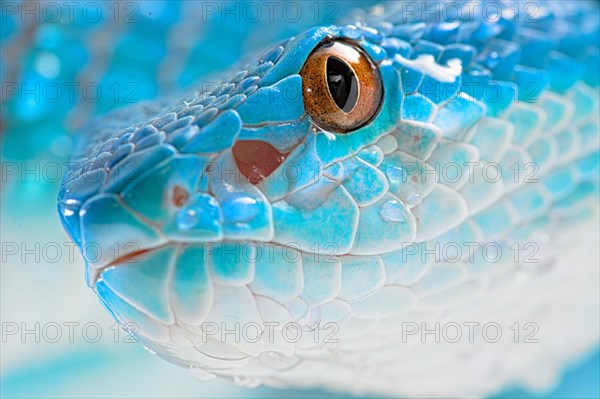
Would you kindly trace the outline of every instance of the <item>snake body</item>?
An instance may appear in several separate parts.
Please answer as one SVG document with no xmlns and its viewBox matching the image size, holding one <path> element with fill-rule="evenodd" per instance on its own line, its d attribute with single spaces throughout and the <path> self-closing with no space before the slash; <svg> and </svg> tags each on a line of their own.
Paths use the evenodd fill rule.
<svg viewBox="0 0 600 399">
<path fill-rule="evenodd" d="M 166 97 L 115 111 L 91 123 L 80 132 L 71 170 L 62 184 L 57 203 L 61 220 L 86 260 L 86 280 L 111 314 L 128 328 L 145 347 L 169 361 L 191 369 L 199 377 L 222 376 L 246 385 L 306 386 L 391 395 L 485 395 L 515 382 L 544 387 L 570 354 L 564 347 L 565 319 L 578 324 L 580 351 L 598 340 L 596 317 L 576 309 L 597 309 L 592 298 L 575 293 L 596 276 L 598 267 L 591 259 L 576 265 L 560 262 L 575 245 L 586 221 L 597 219 L 599 173 L 598 4 L 544 3 L 531 12 L 518 2 L 519 13 L 512 15 L 510 6 L 461 5 L 463 18 L 452 20 L 441 11 L 422 13 L 401 3 L 387 2 L 361 12 L 347 25 L 317 26 L 272 47 L 251 63 L 230 74 L 223 73 L 216 88 Z M 354 43 L 374 60 L 385 92 L 377 115 L 363 127 L 342 136 L 315 126 L 304 107 L 300 71 L 308 56 L 326 37 Z M 536 322 L 550 347 L 500 342 L 405 342 L 406 332 L 427 322 L 463 325 L 466 321 L 501 324 L 505 336 L 514 322 Z M 259 139 L 288 155 L 270 176 L 255 184 L 241 175 L 231 151 L 234 143 Z"/>
</svg>

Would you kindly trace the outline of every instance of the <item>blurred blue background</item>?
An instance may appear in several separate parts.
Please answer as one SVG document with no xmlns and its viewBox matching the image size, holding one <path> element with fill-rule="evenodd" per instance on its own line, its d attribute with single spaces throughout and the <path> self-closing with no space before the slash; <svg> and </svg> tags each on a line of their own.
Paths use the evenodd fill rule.
<svg viewBox="0 0 600 399">
<path fill-rule="evenodd" d="M 259 2 L 239 2 L 159 1 L 142 2 L 1 2 L 0 73 L 2 80 L 0 125 L 2 165 L 0 233 L 2 243 L 1 292 L 2 338 L 0 392 L 1 397 L 203 397 L 341 397 L 328 392 L 285 391 L 263 388 L 250 390 L 220 381 L 198 382 L 189 373 L 148 354 L 137 344 L 130 343 L 100 306 L 92 292 L 85 286 L 81 261 L 60 226 L 55 209 L 55 199 L 60 179 L 68 166 L 68 158 L 77 129 L 91 118 L 115 108 L 188 86 L 199 78 L 223 71 L 250 53 L 256 53 L 273 41 L 285 39 L 313 25 L 337 23 L 355 6 L 363 7 L 371 2 L 296 1 L 294 7 L 282 2 L 270 9 Z M 597 352 L 569 367 L 559 385 L 551 392 L 530 393 L 515 388 L 499 393 L 497 397 L 548 398 L 600 398 L 600 356 Z"/>
</svg>

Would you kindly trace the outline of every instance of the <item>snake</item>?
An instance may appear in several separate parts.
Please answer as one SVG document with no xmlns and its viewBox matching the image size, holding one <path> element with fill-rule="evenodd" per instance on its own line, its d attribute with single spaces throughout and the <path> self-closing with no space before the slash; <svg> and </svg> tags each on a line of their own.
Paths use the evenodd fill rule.
<svg viewBox="0 0 600 399">
<path fill-rule="evenodd" d="M 79 131 L 69 170 L 60 187 L 57 203 L 60 220 L 85 260 L 85 280 L 109 313 L 150 352 L 191 372 L 199 379 L 224 378 L 248 387 L 264 384 L 280 387 L 322 388 L 357 394 L 418 396 L 489 395 L 515 383 L 538 389 L 551 384 L 567 360 L 598 343 L 597 299 L 584 293 L 598 275 L 598 264 L 582 244 L 597 220 L 599 172 L 599 15 L 598 3 L 388 2 L 357 10 L 346 23 L 315 26 L 250 57 L 250 61 L 206 79 L 186 90 L 156 95 L 155 99 L 119 109 L 92 120 Z M 542 338 L 537 345 L 513 341 L 514 331 Z M 474 339 L 466 340 L 466 325 L 472 326 Z M 498 330 L 510 339 L 496 339 Z"/>
</svg>

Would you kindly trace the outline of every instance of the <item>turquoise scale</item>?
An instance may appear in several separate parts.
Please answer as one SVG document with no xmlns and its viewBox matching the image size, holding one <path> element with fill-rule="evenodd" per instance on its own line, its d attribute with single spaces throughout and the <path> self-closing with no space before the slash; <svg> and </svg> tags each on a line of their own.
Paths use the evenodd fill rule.
<svg viewBox="0 0 600 399">
<path fill-rule="evenodd" d="M 353 199 L 343 187 L 339 187 L 331 191 L 325 202 L 313 209 L 303 209 L 290 204 L 288 200 L 281 200 L 272 204 L 272 208 L 274 223 L 275 241 L 285 245 L 294 244 L 304 251 L 311 252 L 315 250 L 315 245 L 322 246 L 333 243 L 336 247 L 337 253 L 346 253 L 351 248 L 358 222 L 359 210 Z M 372 205 L 368 209 L 376 206 Z"/>
<path fill-rule="evenodd" d="M 435 186 L 436 180 L 436 170 L 431 166 L 412 156 L 399 151 L 395 151 L 385 157 L 379 168 L 384 173 L 389 184 L 389 192 L 395 195 L 405 203 L 411 205 L 415 205 L 421 199 L 427 196 Z"/>
<path fill-rule="evenodd" d="M 280 302 L 287 302 L 297 297 L 303 289 L 303 266 L 301 254 L 298 250 L 292 247 L 287 247 L 266 244 L 258 247 L 260 253 L 256 256 L 255 263 L 255 276 L 250 286 L 256 294 L 267 296 L 272 298 Z"/>
<path fill-rule="evenodd" d="M 425 123 L 430 122 L 433 118 L 437 109 L 436 105 L 429 99 L 421 94 L 416 93 L 408 96 L 405 99 L 402 111 L 402 118 L 406 120 L 411 120 Z"/>
<path fill-rule="evenodd" d="M 342 284 L 341 289 L 337 297 L 348 302 L 358 301 L 374 293 L 384 284 L 385 276 L 385 269 L 382 261 L 376 257 L 359 257 L 345 256 L 340 258 L 342 265 Z"/>
<path fill-rule="evenodd" d="M 470 165 L 479 160 L 479 152 L 478 148 L 472 145 L 464 143 L 452 141 L 441 141 L 428 159 L 427 162 L 436 173 L 437 178 L 439 182 L 452 188 L 458 190 L 469 180 L 469 173 Z M 431 173 L 428 174 L 431 181 Z"/>
<path fill-rule="evenodd" d="M 321 257 L 317 255 L 306 254 L 302 256 L 303 270 L 303 289 L 300 295 L 309 305 L 317 305 L 325 303 L 331 300 L 337 296 L 341 288 L 342 280 L 342 267 L 339 259 L 335 257 Z"/>
<path fill-rule="evenodd" d="M 393 195 L 388 193 L 375 203 L 365 208 L 360 209 L 360 216 L 357 225 L 355 229 L 356 235 L 353 242 L 351 253 L 359 255 L 369 255 L 383 253 L 398 249 L 402 247 L 404 243 L 413 241 L 416 229 L 415 220 L 404 203 L 399 199 Z"/>
<path fill-rule="evenodd" d="M 408 286 L 413 284 L 422 278 L 428 271 L 429 264 L 433 258 L 423 254 L 423 250 L 424 244 L 411 244 L 403 249 L 382 254 L 381 258 L 385 268 L 386 284 L 396 284 Z"/>
<path fill-rule="evenodd" d="M 105 285 L 115 293 L 137 308 L 166 324 L 172 324 L 175 316 L 169 306 L 167 282 L 177 249 L 171 245 L 154 251 L 151 256 L 143 256 L 138 259 L 127 261 L 123 264 L 119 264 L 102 272 L 101 277 Z M 134 280 L 136 284 L 129 284 Z"/>
<path fill-rule="evenodd" d="M 377 201 L 388 191 L 389 185 L 388 181 L 383 173 L 378 169 L 356 157 L 352 157 L 341 163 L 344 173 L 344 181 L 343 185 L 359 207 L 365 207 L 370 205 Z"/>
<path fill-rule="evenodd" d="M 213 289 L 207 263 L 207 249 L 202 245 L 181 246 L 175 265 L 172 279 L 171 298 L 171 303 L 176 312 L 177 318 L 190 325 L 197 325 L 201 323 L 209 312 L 212 303 L 213 295 Z"/>
<path fill-rule="evenodd" d="M 256 246 L 242 242 L 225 242 L 212 245 L 208 245 L 206 249 L 207 251 L 208 262 L 211 267 L 212 276 L 215 282 L 226 285 L 241 286 L 249 284 L 254 279 L 254 271 L 257 254 Z"/>
<path fill-rule="evenodd" d="M 188 138 L 186 144 L 180 148 L 180 153 L 212 153 L 221 151 L 232 146 L 242 127 L 242 123 L 238 114 L 233 111 L 225 111 L 217 117 L 207 126 L 202 129 L 202 132 Z"/>
</svg>

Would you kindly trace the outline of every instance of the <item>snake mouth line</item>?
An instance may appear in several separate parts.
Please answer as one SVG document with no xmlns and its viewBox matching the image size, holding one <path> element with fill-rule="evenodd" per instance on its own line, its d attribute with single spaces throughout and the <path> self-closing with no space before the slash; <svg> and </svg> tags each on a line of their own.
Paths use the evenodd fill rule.
<svg viewBox="0 0 600 399">
<path fill-rule="evenodd" d="M 97 268 L 90 267 L 87 276 L 88 285 L 93 289 L 101 278 L 102 274 L 109 269 L 122 266 L 134 265 L 141 261 L 142 258 L 171 245 L 182 246 L 197 244 L 199 242 L 185 241 L 176 242 L 172 241 L 167 241 L 155 246 L 137 249 L 119 256 L 111 261 L 107 264 Z M 267 245 L 275 247 L 282 251 L 291 250 L 297 252 L 297 255 L 288 255 L 293 257 L 318 256 L 325 262 L 332 263 L 336 263 L 334 259 L 347 255 L 349 253 L 337 253 L 334 248 L 330 248 L 326 245 L 322 253 L 303 250 L 294 242 L 286 244 L 267 241 L 237 241 L 232 241 L 203 242 L 202 245 L 217 245 L 229 242 L 230 243 L 234 242 L 246 244 L 254 246 Z"/>
<path fill-rule="evenodd" d="M 91 282 L 91 286 L 93 289 L 103 273 L 103 272 L 111 268 L 121 265 L 134 264 L 138 262 L 143 255 L 149 254 L 156 251 L 173 243 L 168 242 L 157 246 L 134 250 L 118 257 L 107 264 L 97 269 L 93 270 L 91 277 L 89 280 Z"/>
</svg>

